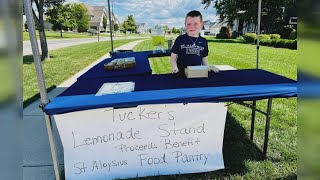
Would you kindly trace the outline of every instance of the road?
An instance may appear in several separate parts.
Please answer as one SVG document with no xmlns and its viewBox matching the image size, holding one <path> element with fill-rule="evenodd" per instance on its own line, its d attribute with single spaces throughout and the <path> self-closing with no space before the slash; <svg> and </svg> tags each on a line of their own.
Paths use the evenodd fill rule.
<svg viewBox="0 0 320 180">
<path fill-rule="evenodd" d="M 51 39 L 47 40 L 48 48 L 48 50 L 52 50 L 62 48 L 76 45 L 81 44 L 97 42 L 97 38 L 71 38 L 69 39 Z M 23 56 L 32 54 L 32 50 L 31 46 L 30 41 L 23 41 Z M 127 39 L 146 38 L 151 38 L 149 37 L 130 36 L 129 36 L 125 38 Z M 110 41 L 110 38 L 108 37 L 100 37 L 100 41 Z M 124 39 L 124 37 L 115 37 L 112 39 L 116 40 L 120 39 Z M 40 42 L 38 41 L 39 46 L 39 50 L 41 49 Z"/>
</svg>

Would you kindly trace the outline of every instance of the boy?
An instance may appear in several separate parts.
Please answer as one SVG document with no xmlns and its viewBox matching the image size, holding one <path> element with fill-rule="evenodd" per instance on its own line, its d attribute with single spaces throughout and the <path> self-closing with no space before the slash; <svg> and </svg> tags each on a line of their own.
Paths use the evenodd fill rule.
<svg viewBox="0 0 320 180">
<path fill-rule="evenodd" d="M 207 40 L 199 35 L 199 33 L 203 26 L 203 22 L 201 13 L 195 10 L 189 12 L 186 16 L 185 20 L 185 24 L 186 34 L 180 36 L 176 38 L 175 42 L 171 50 L 171 55 L 170 59 L 172 70 L 171 68 L 171 73 L 176 74 L 177 72 L 180 76 L 184 76 L 184 69 L 188 66 L 203 65 L 208 66 L 208 44 Z"/>
</svg>

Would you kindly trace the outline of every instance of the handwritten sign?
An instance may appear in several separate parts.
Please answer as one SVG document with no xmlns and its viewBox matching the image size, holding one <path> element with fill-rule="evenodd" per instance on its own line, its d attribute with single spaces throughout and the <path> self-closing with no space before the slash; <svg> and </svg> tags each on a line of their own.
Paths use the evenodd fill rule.
<svg viewBox="0 0 320 180">
<path fill-rule="evenodd" d="M 161 175 L 206 172 L 225 168 L 222 153 L 223 137 L 227 108 L 221 103 L 196 103 L 194 104 L 178 104 L 146 105 L 130 108 L 115 109 L 111 108 L 105 108 L 74 112 L 54 116 L 62 142 L 64 150 L 65 174 L 67 179 L 106 179 L 138 177 Z"/>
</svg>

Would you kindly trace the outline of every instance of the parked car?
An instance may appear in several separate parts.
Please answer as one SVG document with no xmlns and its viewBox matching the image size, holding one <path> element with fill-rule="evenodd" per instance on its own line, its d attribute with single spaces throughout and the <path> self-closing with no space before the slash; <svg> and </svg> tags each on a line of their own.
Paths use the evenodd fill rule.
<svg viewBox="0 0 320 180">
<path fill-rule="evenodd" d="M 97 30 L 95 29 L 90 29 L 86 31 L 92 35 L 97 35 Z"/>
</svg>

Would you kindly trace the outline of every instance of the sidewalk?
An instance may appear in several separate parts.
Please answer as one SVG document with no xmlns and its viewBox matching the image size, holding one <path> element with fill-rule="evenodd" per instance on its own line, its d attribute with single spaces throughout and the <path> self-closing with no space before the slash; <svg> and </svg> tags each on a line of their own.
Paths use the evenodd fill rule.
<svg viewBox="0 0 320 180">
<path fill-rule="evenodd" d="M 54 171 L 50 149 L 45 121 L 43 113 L 39 107 L 37 107 L 41 104 L 40 99 L 23 109 L 23 138 L 24 136 L 23 145 L 23 179 L 28 180 L 44 180 L 42 179 L 48 180 L 55 179 Z M 106 54 L 76 74 L 72 77 L 55 88 L 55 89 L 48 93 L 48 98 L 52 100 L 53 99 L 76 81 L 76 79 L 96 64 L 109 57 L 109 54 Z M 53 125 L 57 151 L 57 154 L 61 171 L 63 168 L 63 148 L 54 121 L 52 121 Z M 129 50 L 144 40 L 137 40 L 124 45 L 114 50 L 121 49 L 125 49 Z"/>
</svg>

